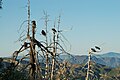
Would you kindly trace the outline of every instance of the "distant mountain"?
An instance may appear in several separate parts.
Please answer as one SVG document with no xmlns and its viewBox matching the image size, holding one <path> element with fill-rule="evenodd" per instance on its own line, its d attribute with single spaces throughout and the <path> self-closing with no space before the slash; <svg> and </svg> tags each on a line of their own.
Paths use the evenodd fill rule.
<svg viewBox="0 0 120 80">
<path fill-rule="evenodd" d="M 109 67 L 114 67 L 112 68 L 117 67 L 119 67 L 120 65 L 120 53 L 110 52 L 108 53 L 99 55 L 95 55 L 91 57 L 91 60 L 99 64 L 105 65 Z M 71 55 L 74 57 L 72 57 L 69 55 L 62 55 L 61 58 L 66 60 L 72 63 L 73 64 L 78 64 L 87 63 L 88 59 L 88 56 L 86 55 L 80 55 L 82 56 L 78 55 Z"/>
<path fill-rule="evenodd" d="M 110 52 L 108 53 L 106 53 L 99 56 L 104 57 L 109 57 L 112 58 L 110 57 L 120 58 L 120 53 Z"/>
<path fill-rule="evenodd" d="M 107 66 L 112 67 L 119 67 L 120 65 L 120 53 L 110 52 L 105 54 L 99 55 L 100 57 L 98 58 L 100 58 L 105 62 Z"/>
<path fill-rule="evenodd" d="M 91 60 L 99 64 L 114 68 L 117 67 L 119 67 L 120 65 L 120 53 L 110 52 L 108 53 L 97 55 L 93 55 L 91 58 Z M 88 56 L 86 55 L 60 55 L 60 56 L 56 58 L 60 59 L 60 61 L 64 60 L 68 61 L 73 64 L 78 64 L 87 63 L 88 60 Z M 43 62 L 45 61 L 41 58 L 39 58 L 39 61 Z M 27 63 L 25 61 L 30 61 L 28 59 L 24 59 L 26 60 L 22 62 L 23 63 Z M 21 59 L 22 57 L 23 56 L 19 56 L 18 59 Z"/>
</svg>

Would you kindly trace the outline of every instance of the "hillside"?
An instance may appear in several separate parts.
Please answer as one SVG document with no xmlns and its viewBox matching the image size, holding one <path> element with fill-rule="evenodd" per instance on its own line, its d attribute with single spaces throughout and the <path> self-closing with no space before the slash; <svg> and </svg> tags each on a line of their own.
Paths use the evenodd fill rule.
<svg viewBox="0 0 120 80">
<path fill-rule="evenodd" d="M 104 80 L 102 79 L 109 80 L 119 80 L 120 78 L 120 68 L 119 64 L 120 65 L 118 60 L 119 60 L 118 56 L 116 59 L 115 55 L 111 57 L 112 54 L 114 54 L 113 52 L 109 57 L 109 53 L 100 55 L 101 57 L 96 56 L 92 56 L 91 67 L 92 72 L 90 73 L 95 75 L 90 75 L 90 78 L 93 80 L 99 79 L 100 80 Z M 74 58 L 70 56 L 66 55 L 67 56 L 62 57 L 63 55 L 60 57 L 62 58 L 66 58 L 66 59 L 65 63 L 66 65 L 65 69 L 67 72 L 63 74 L 66 75 L 69 80 L 85 80 L 87 69 L 87 65 L 86 63 L 88 59 L 88 56 L 84 55 L 80 56 L 74 56 Z M 9 58 L 3 58 L 3 61 L 1 58 L 0 66 L 1 64 L 0 71 L 3 73 L 0 73 L 1 77 L 0 75 L 1 80 L 3 77 L 4 79 L 6 75 L 9 75 L 9 76 L 8 77 L 10 77 L 14 75 L 15 78 L 17 78 L 19 74 L 20 79 L 28 80 L 22 75 L 28 75 L 27 70 L 23 71 L 25 72 L 21 72 L 18 70 L 22 67 L 19 67 L 22 66 L 26 65 L 26 63 L 30 63 L 28 61 L 24 61 L 21 63 L 16 71 L 13 72 L 12 70 L 13 70 L 11 63 L 10 64 L 11 59 Z M 45 67 L 45 65 L 42 61 L 40 65 L 43 67 Z M 66 62 L 68 59 L 69 61 L 70 62 Z M 43 73 L 44 75 L 44 70 L 42 71 Z M 111 66 L 109 65 L 112 64 Z M 55 75 L 58 76 L 60 75 Z M 8 78 L 6 78 L 6 79 L 7 80 Z M 117 63 L 118 65 L 116 65 Z M 113 67 L 114 65 L 114 69 Z M 12 74 L 10 75 L 8 74 Z M 64 64 L 64 61 L 63 62 Z M 21 76 L 23 77 L 20 77 Z"/>
<path fill-rule="evenodd" d="M 120 74 L 119 76 L 120 72 L 120 67 L 116 68 L 111 68 L 101 64 L 97 63 L 96 63 L 92 61 L 91 64 L 92 65 L 91 68 L 92 72 L 90 72 L 94 74 L 95 75 L 90 75 L 91 79 L 94 80 L 98 79 L 101 80 L 105 79 L 106 80 L 119 80 L 120 78 Z M 66 65 L 68 66 L 65 68 L 67 71 L 67 73 L 65 74 L 69 80 L 85 80 L 87 69 L 87 64 L 81 63 L 83 64 L 70 64 L 68 61 Z M 25 72 L 26 70 L 23 72 L 18 71 L 20 70 L 12 71 L 13 69 L 11 63 L 9 62 L 10 60 L 10 58 L 7 59 L 3 59 L 3 62 L 0 62 L 0 63 L 2 66 L 1 68 L 0 66 L 0 71 L 3 73 L 0 73 L 1 76 L 0 75 L 0 79 L 1 77 L 5 79 L 6 80 L 14 75 L 15 78 L 19 77 L 19 79 L 17 80 L 25 79 L 23 80 L 28 80 L 22 75 L 29 75 Z M 5 65 L 6 64 L 10 64 L 8 65 L 7 65 L 5 69 L 3 66 L 3 64 Z M 45 67 L 44 63 L 40 64 L 44 66 L 42 67 Z M 4 76 L 8 75 L 8 78 L 4 78 L 6 77 Z M 7 60 L 7 63 L 4 62 Z M 23 65 L 22 63 L 21 66 Z"/>
<path fill-rule="evenodd" d="M 106 57 L 111 57 L 120 58 L 120 53 L 112 52 L 108 52 L 110 53 L 105 53 L 97 56 Z"/>
<path fill-rule="evenodd" d="M 105 65 L 109 67 L 116 68 L 114 67 L 119 67 L 120 65 L 120 53 L 110 52 L 108 53 L 107 53 L 99 55 L 93 55 L 91 58 L 91 60 L 99 64 Z M 70 55 L 63 55 L 65 56 L 61 56 L 61 58 L 71 62 L 73 64 L 79 64 L 86 63 L 88 59 L 88 56 L 86 55 L 80 55 L 82 56 L 78 55 L 71 55 L 75 57 L 71 57 Z"/>
</svg>

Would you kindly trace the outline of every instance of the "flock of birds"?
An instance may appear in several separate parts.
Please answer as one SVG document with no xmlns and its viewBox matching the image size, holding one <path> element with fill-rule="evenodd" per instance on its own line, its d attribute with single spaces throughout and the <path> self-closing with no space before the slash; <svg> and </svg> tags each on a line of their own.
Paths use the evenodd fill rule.
<svg viewBox="0 0 120 80">
<path fill-rule="evenodd" d="M 46 36 L 46 32 L 43 30 L 42 29 L 41 34 L 44 36 Z M 54 33 L 57 32 L 53 27 L 52 30 Z"/>
</svg>

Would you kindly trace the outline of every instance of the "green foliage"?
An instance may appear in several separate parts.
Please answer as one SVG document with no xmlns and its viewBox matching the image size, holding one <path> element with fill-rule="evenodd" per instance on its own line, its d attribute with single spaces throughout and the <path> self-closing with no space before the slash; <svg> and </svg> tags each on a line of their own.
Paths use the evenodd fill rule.
<svg viewBox="0 0 120 80">
<path fill-rule="evenodd" d="M 28 76 L 26 74 L 15 69 L 14 70 L 14 66 L 10 65 L 12 66 L 10 66 L 5 69 L 3 68 L 2 70 L 0 67 L 1 72 L 0 73 L 0 80 L 28 80 L 26 76 Z"/>
</svg>

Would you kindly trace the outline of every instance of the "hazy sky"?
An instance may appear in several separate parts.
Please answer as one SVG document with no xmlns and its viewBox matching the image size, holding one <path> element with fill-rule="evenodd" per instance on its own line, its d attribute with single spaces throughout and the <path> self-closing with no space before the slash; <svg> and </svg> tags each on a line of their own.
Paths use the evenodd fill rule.
<svg viewBox="0 0 120 80">
<path fill-rule="evenodd" d="M 49 18 L 50 19 L 49 24 L 50 27 L 53 26 L 54 22 L 61 13 L 61 30 L 67 30 L 69 31 L 64 31 L 63 33 L 72 45 L 71 53 L 78 54 L 87 54 L 88 51 L 90 47 L 94 47 L 96 45 L 100 45 L 102 48 L 102 53 L 114 51 L 115 52 L 120 52 L 120 0 L 31 0 L 31 20 L 36 20 L 37 22 L 38 34 L 40 30 L 44 28 L 43 23 L 44 22 L 41 18 L 45 15 L 43 15 L 43 10 L 48 12 L 47 13 L 50 15 Z M 19 37 L 19 35 L 17 31 L 22 23 L 23 21 L 27 20 L 27 0 L 3 0 L 3 8 L 0 12 L 0 37 L 0 56 L 11 56 L 11 55 L 14 51 L 19 49 L 20 45 L 19 42 L 15 43 L 15 41 L 17 41 Z M 40 35 L 35 36 L 39 38 Z M 71 28 L 72 26 L 72 30 L 68 30 Z"/>
</svg>

